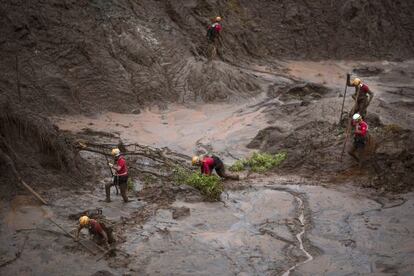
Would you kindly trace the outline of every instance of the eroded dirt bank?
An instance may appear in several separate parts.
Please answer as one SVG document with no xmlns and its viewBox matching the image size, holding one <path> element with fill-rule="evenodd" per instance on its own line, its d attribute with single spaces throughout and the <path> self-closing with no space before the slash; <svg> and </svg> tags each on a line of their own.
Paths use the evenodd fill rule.
<svg viewBox="0 0 414 276">
<path fill-rule="evenodd" d="M 254 174 L 239 182 L 226 182 L 226 191 L 222 196 L 222 202 L 206 203 L 197 190 L 186 186 L 177 186 L 166 178 L 151 178 L 153 172 L 167 177 L 169 172 L 145 158 L 128 157 L 135 188 L 129 194 L 133 202 L 124 205 L 113 193 L 113 203 L 105 203 L 103 186 L 109 179 L 104 157 L 95 153 L 81 152 L 80 156 L 94 168 L 96 179 L 82 189 L 66 190 L 56 187 L 42 192 L 53 204 L 48 207 L 41 207 L 29 197 L 19 195 L 10 202 L 2 201 L 1 226 L 1 273 L 37 275 L 43 274 L 92 275 L 288 275 L 330 274 L 347 275 L 356 273 L 377 274 L 409 274 L 413 269 L 412 243 L 413 197 L 412 193 L 390 194 L 386 191 L 400 192 L 411 190 L 410 178 L 412 111 L 393 113 L 412 104 L 412 63 L 364 63 L 328 61 L 324 63 L 293 62 L 279 65 L 285 69 L 271 73 L 270 68 L 256 67 L 241 70 L 260 79 L 261 95 L 242 103 L 198 106 L 172 105 L 165 109 L 149 109 L 137 114 L 104 113 L 93 116 L 57 117 L 52 119 L 73 138 L 104 144 L 116 144 L 120 138 L 126 143 L 141 143 L 161 147 L 171 147 L 176 153 L 164 149 L 165 153 L 180 162 L 196 151 L 212 151 L 224 156 L 228 164 L 250 152 L 245 146 L 271 151 L 288 150 L 288 159 L 276 174 L 272 172 L 264 176 Z M 385 161 L 384 172 L 393 172 L 389 180 L 394 181 L 393 175 L 406 176 L 391 190 L 381 183 L 370 182 L 373 189 L 361 188 L 358 183 L 375 175 L 370 166 L 360 170 L 346 155 L 341 163 L 336 157 L 344 139 L 337 125 L 339 108 L 342 101 L 341 72 L 364 66 L 380 69 L 382 75 L 369 76 L 365 78 L 376 94 L 373 104 L 369 110 L 375 128 L 382 129 L 391 123 L 400 125 L 390 129 L 397 134 L 386 141 L 378 155 Z M 86 241 L 98 254 L 94 257 L 62 233 L 48 218 L 52 218 L 68 229 L 74 229 L 77 223 L 75 214 L 81 211 L 102 207 L 103 219 L 114 227 L 118 251 L 116 256 L 100 258 L 102 254 L 90 241 Z M 403 86 L 382 88 L 382 84 L 397 82 Z M 348 92 L 345 110 L 351 105 Z"/>
</svg>

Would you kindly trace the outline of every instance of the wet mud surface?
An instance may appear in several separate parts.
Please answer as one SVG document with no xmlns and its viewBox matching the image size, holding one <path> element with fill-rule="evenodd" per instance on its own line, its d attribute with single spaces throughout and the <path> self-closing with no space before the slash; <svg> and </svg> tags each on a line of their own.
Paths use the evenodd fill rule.
<svg viewBox="0 0 414 276">
<path fill-rule="evenodd" d="M 398 178 L 399 188 L 391 191 L 398 194 L 389 194 L 381 182 L 370 182 L 363 189 L 358 180 L 369 178 L 374 172 L 369 166 L 360 170 L 346 155 L 341 163 L 334 155 L 340 150 L 343 134 L 336 126 L 341 99 L 343 77 L 338 74 L 359 65 L 354 63 L 330 62 L 323 64 L 292 62 L 285 65 L 283 76 L 258 68 L 242 69 L 259 77 L 262 93 L 246 102 L 198 106 L 172 105 L 166 109 L 151 108 L 135 114 L 104 113 L 91 116 L 53 117 L 54 123 L 72 136 L 98 143 L 116 144 L 120 140 L 126 143 L 140 143 L 154 147 L 139 150 L 157 152 L 156 148 L 169 147 L 181 161 L 196 152 L 212 151 L 220 154 L 228 164 L 256 149 L 270 151 L 289 150 L 288 159 L 278 171 L 262 175 L 253 174 L 239 182 L 226 182 L 221 202 L 205 202 L 197 190 L 186 186 L 177 186 L 169 181 L 147 177 L 138 168 L 164 175 L 163 169 L 151 165 L 151 159 L 129 156 L 135 187 L 128 195 L 133 201 L 126 204 L 113 191 L 111 204 L 104 202 L 104 183 L 110 179 L 103 157 L 95 153 L 81 152 L 79 156 L 93 167 L 95 179 L 81 188 L 69 189 L 54 187 L 42 192 L 53 205 L 41 206 L 30 197 L 18 194 L 9 201 L 2 201 L 0 236 L 0 274 L 9 275 L 204 275 L 348 275 L 358 273 L 408 275 L 413 269 L 413 195 L 410 191 L 410 179 L 412 112 L 392 114 L 402 100 L 410 106 L 411 91 L 405 87 L 402 94 L 390 93 L 380 85 L 388 78 L 411 88 L 412 63 L 374 64 L 384 70 L 368 78 L 376 92 L 372 108 L 374 127 L 385 132 L 385 126 L 398 118 L 399 127 L 392 127 L 379 150 L 378 166 L 393 184 Z M 73 233 L 78 223 L 73 214 L 101 207 L 104 221 L 113 228 L 119 251 L 105 258 L 84 231 L 80 237 L 97 253 L 92 255 L 50 222 L 51 218 Z M 396 76 L 398 68 L 408 73 L 402 77 Z M 350 105 L 350 92 L 346 99 L 346 110 Z"/>
<path fill-rule="evenodd" d="M 14 1 L 0 0 L 0 235 L 0 275 L 368 275 L 411 275 L 414 270 L 413 206 L 414 164 L 414 82 L 413 39 L 413 1 L 301 1 L 193 0 L 171 1 L 129 0 L 109 1 Z M 226 182 L 221 202 L 205 202 L 198 191 L 188 186 L 177 186 L 171 179 L 171 164 L 183 164 L 194 153 L 215 152 L 228 165 L 254 150 L 272 152 L 287 151 L 288 157 L 281 167 L 264 175 L 244 174 L 241 182 Z M 344 93 L 345 72 L 360 76 L 375 94 L 367 116 L 376 151 L 361 168 L 349 156 L 340 157 L 345 134 L 339 112 L 345 98 L 345 118 L 352 106 L 351 89 Z M 104 202 L 104 183 L 110 181 L 105 158 L 96 151 L 107 151 L 121 140 L 125 144 L 139 145 L 140 154 L 127 156 L 134 185 L 128 196 L 134 201 L 126 204 L 113 193 L 111 203 Z M 82 232 L 82 240 L 96 255 L 92 255 L 53 224 L 51 218 L 73 234 L 79 213 L 96 208 L 102 210 L 102 220 L 114 229 L 117 252 L 106 255 Z M 207 61 L 205 31 L 210 17 L 223 16 L 223 44 L 215 60 Z M 18 182 L 24 179 L 52 205 L 40 206 Z M 95 153 L 79 151 L 79 140 L 96 144 Z M 324 58 L 357 60 L 320 60 Z M 300 61 L 313 58 L 319 61 Z M 378 61 L 365 62 L 361 58 Z"/>
<path fill-rule="evenodd" d="M 170 205 L 152 208 L 150 202 L 136 200 L 127 204 L 122 203 L 120 197 L 115 196 L 112 203 L 99 202 L 104 196 L 103 189 L 94 190 L 92 194 L 80 190 L 79 195 L 66 197 L 56 201 L 53 207 L 40 207 L 28 197 L 15 198 L 10 204 L 3 203 L 1 221 L 1 262 L 12 259 L 17 251 L 22 251 L 17 260 L 0 268 L 3 275 L 38 275 L 43 274 L 90 275 L 101 270 L 116 275 L 126 273 L 133 275 L 290 275 L 328 274 L 345 275 L 356 273 L 378 274 L 383 273 L 406 274 L 413 270 L 414 257 L 412 253 L 414 202 L 410 193 L 393 199 L 367 197 L 358 188 L 351 192 L 349 186 L 335 189 L 298 183 L 294 184 L 273 177 L 241 183 L 242 189 L 226 191 L 221 202 L 214 203 L 200 202 L 188 202 L 184 196 Z M 118 248 L 130 255 L 126 257 L 118 253 L 116 257 L 96 261 L 100 255 L 92 256 L 53 226 L 46 218 L 51 217 L 69 230 L 75 228 L 77 220 L 68 220 L 68 214 L 94 207 L 101 207 L 106 220 L 113 224 Z M 189 214 L 179 218 L 173 218 L 176 208 L 188 208 Z M 145 209 L 153 212 L 144 220 L 138 221 Z M 87 233 L 82 233 L 82 238 L 88 240 Z M 89 246 L 93 248 L 93 241 L 88 241 Z"/>
</svg>

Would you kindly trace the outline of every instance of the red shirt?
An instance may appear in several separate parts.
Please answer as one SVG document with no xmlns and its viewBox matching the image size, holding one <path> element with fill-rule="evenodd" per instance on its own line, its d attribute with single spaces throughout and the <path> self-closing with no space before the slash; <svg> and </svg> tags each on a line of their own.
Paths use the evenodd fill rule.
<svg viewBox="0 0 414 276">
<path fill-rule="evenodd" d="M 214 159 L 211 157 L 204 157 L 202 161 L 201 168 L 201 173 L 207 175 L 211 175 L 213 169 L 215 164 Z"/>
<path fill-rule="evenodd" d="M 217 32 L 218 33 L 222 30 L 222 26 L 218 23 L 217 22 L 214 26 L 214 24 L 212 25 L 216 28 L 215 29 Z"/>
<path fill-rule="evenodd" d="M 364 93 L 365 94 L 369 92 L 369 87 L 367 85 L 363 84 L 362 85 L 360 88 L 360 93 Z"/>
<path fill-rule="evenodd" d="M 361 133 L 358 133 L 354 132 L 354 135 L 357 136 L 362 137 L 366 137 L 368 129 L 368 126 L 366 122 L 362 121 L 358 123 L 353 123 L 355 127 L 355 131 L 359 131 Z"/>
<path fill-rule="evenodd" d="M 117 170 L 117 175 L 120 176 L 126 175 L 128 174 L 128 170 L 127 168 L 125 159 L 123 155 L 120 155 L 117 161 L 117 166 L 121 169 Z"/>
<path fill-rule="evenodd" d="M 214 28 L 217 33 L 218 33 L 222 30 L 222 26 L 218 23 L 216 22 L 209 26 L 209 28 Z"/>
<path fill-rule="evenodd" d="M 102 227 L 96 220 L 92 219 L 91 219 L 89 223 L 89 229 L 90 233 L 94 234 L 95 235 L 102 235 L 103 231 Z"/>
</svg>

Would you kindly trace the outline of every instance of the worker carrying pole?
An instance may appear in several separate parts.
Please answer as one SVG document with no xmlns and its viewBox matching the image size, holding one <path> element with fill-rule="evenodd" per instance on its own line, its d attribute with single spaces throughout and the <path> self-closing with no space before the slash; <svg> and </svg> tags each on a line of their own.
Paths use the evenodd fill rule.
<svg viewBox="0 0 414 276">
<path fill-rule="evenodd" d="M 199 166 L 201 170 L 201 173 L 205 175 L 211 175 L 214 169 L 216 171 L 217 175 L 218 175 L 222 178 L 227 179 L 239 180 L 239 176 L 237 175 L 233 175 L 229 174 L 226 172 L 224 164 L 220 158 L 214 155 L 210 156 L 194 156 L 192 159 L 192 165 L 195 166 Z"/>
<path fill-rule="evenodd" d="M 124 201 L 124 202 L 128 202 L 127 191 L 128 173 L 128 169 L 124 155 L 122 154 L 118 148 L 114 148 L 111 152 L 112 156 L 114 156 L 115 165 L 110 163 L 107 164 L 115 171 L 113 179 L 113 183 L 108 183 L 105 185 L 106 199 L 107 202 L 111 202 L 110 195 L 110 190 L 111 186 L 118 185 L 120 188 L 121 195 Z"/>
<path fill-rule="evenodd" d="M 367 112 L 367 108 L 371 102 L 373 98 L 374 94 L 367 85 L 362 82 L 360 78 L 354 78 L 351 82 L 350 78 L 350 74 L 348 72 L 347 77 L 347 86 L 355 87 L 355 92 L 353 96 L 352 94 L 352 97 L 355 101 L 355 105 L 353 110 L 349 113 L 350 115 L 351 116 L 356 113 L 360 114 L 363 119 L 367 118 L 366 117 Z"/>
<path fill-rule="evenodd" d="M 360 168 L 363 164 L 363 152 L 367 143 L 368 133 L 368 124 L 364 121 L 362 117 L 359 113 L 355 113 L 352 118 L 352 124 L 354 128 L 354 139 L 352 147 L 348 152 L 348 154 L 354 158 L 359 164 Z M 358 155 L 355 154 L 358 153 Z"/>
</svg>

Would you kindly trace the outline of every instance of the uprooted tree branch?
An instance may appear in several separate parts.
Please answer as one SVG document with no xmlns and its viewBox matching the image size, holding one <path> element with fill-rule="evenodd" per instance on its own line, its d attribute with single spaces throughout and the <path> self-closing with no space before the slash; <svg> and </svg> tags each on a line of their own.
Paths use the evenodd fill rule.
<svg viewBox="0 0 414 276">
<path fill-rule="evenodd" d="M 105 156 L 111 156 L 110 152 L 113 147 L 118 147 L 125 156 L 129 156 L 132 160 L 128 163 L 130 168 L 144 174 L 149 174 L 157 177 L 166 178 L 170 178 L 174 169 L 180 167 L 190 170 L 191 168 L 188 162 L 190 158 L 189 156 L 171 151 L 169 148 L 156 148 L 135 143 L 133 144 L 124 144 L 121 142 L 117 144 L 103 143 L 102 144 L 84 140 L 76 140 L 74 146 L 79 151 L 87 151 L 104 155 Z"/>
</svg>

